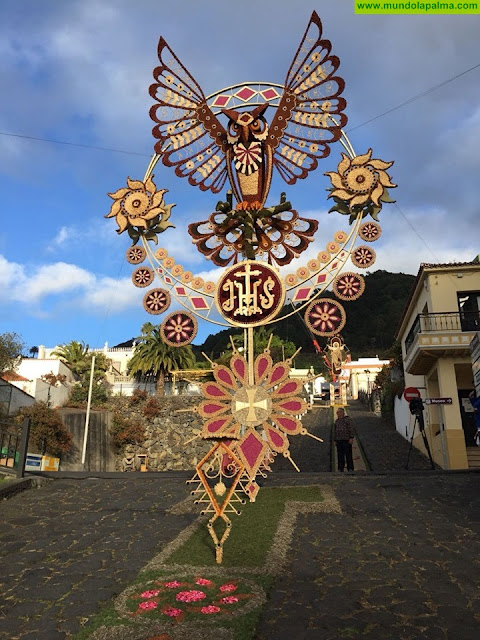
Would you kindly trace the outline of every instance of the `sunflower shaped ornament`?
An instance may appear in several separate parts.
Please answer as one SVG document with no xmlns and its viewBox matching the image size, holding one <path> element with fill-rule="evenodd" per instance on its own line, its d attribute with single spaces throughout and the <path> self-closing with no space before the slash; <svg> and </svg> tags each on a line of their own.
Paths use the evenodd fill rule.
<svg viewBox="0 0 480 640">
<path fill-rule="evenodd" d="M 115 217 L 118 226 L 117 233 L 121 234 L 126 230 L 135 245 L 143 235 L 146 240 L 151 240 L 157 245 L 157 235 L 174 226 L 169 220 L 174 204 L 166 205 L 164 199 L 164 195 L 168 190 L 157 190 L 152 175 L 144 181 L 127 179 L 127 187 L 120 188 L 116 192 L 107 194 L 114 200 L 109 213 L 104 217 L 109 218 Z"/>
<path fill-rule="evenodd" d="M 338 165 L 337 172 L 327 172 L 323 175 L 329 176 L 333 187 L 328 197 L 334 199 L 335 204 L 328 213 L 335 211 L 350 216 L 350 224 L 356 219 L 360 213 L 365 217 L 370 214 L 374 220 L 378 220 L 378 214 L 381 210 L 383 203 L 391 203 L 395 202 L 389 195 L 387 187 L 392 188 L 396 187 L 386 170 L 392 166 L 394 162 L 388 162 L 378 159 L 372 159 L 372 149 L 368 149 L 368 153 L 350 158 L 342 152 L 342 159 Z"/>
</svg>

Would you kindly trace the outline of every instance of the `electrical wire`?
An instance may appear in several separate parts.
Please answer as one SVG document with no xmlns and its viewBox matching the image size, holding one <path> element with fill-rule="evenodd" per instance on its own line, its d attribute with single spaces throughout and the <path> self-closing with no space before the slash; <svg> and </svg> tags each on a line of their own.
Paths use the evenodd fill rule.
<svg viewBox="0 0 480 640">
<path fill-rule="evenodd" d="M 360 128 L 420 99 L 480 67 L 479 63 L 415 95 L 393 107 L 353 127 L 349 128 L 346 132 L 348 133 Z M 151 157 L 151 154 L 147 154 L 138 152 L 116 149 L 105 147 L 77 143 L 21 134 L 0 131 L 0 135 L 5 136 L 29 140 L 70 146 L 90 149 L 114 153 L 119 153 L 127 155 L 132 155 L 144 157 Z"/>
<path fill-rule="evenodd" d="M 45 142 L 55 144 L 64 145 L 83 148 L 115 153 L 145 157 L 151 157 L 151 154 L 147 154 L 131 151 L 122 150 L 105 147 L 75 143 L 67 141 L 57 140 L 20 134 L 5 132 L 0 131 L 0 135 L 4 136 L 36 141 Z"/>
<path fill-rule="evenodd" d="M 350 128 L 345 132 L 348 133 L 379 119 L 391 113 L 420 99 L 468 73 L 480 67 L 480 62 L 472 67 L 456 75 L 433 86 L 397 105 L 379 114 L 360 124 Z"/>
</svg>

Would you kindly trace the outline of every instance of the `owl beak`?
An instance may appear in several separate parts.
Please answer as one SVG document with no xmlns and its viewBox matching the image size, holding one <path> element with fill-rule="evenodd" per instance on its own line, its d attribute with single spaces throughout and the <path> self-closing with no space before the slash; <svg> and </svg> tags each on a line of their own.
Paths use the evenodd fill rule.
<svg viewBox="0 0 480 640">
<path fill-rule="evenodd" d="M 249 137 L 250 131 L 248 126 L 242 126 L 241 129 L 240 137 L 241 141 L 245 144 L 249 141 Z"/>
</svg>

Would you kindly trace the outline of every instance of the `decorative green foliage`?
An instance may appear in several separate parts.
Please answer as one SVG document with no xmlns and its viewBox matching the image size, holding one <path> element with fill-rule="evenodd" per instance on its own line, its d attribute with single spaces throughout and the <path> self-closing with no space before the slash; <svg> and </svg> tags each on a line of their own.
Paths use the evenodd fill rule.
<svg viewBox="0 0 480 640">
<path fill-rule="evenodd" d="M 129 444 L 136 445 L 142 444 L 146 438 L 146 433 L 144 428 L 140 422 L 127 418 L 121 411 L 117 410 L 113 412 L 113 418 L 110 428 L 110 432 L 112 436 L 113 445 L 119 450 Z"/>
<path fill-rule="evenodd" d="M 343 215 L 349 215 L 349 224 L 352 224 L 357 218 L 360 213 L 362 213 L 362 219 L 369 215 L 376 221 L 378 221 L 378 215 L 382 209 L 382 203 L 395 203 L 396 201 L 391 198 L 386 188 L 383 194 L 379 199 L 379 206 L 375 205 L 371 200 L 362 205 L 353 206 L 351 209 L 348 201 L 342 200 L 336 196 L 332 196 L 335 203 L 335 205 L 329 209 L 328 213 L 337 212 Z M 326 191 L 334 191 L 334 189 L 329 189 Z"/>
</svg>

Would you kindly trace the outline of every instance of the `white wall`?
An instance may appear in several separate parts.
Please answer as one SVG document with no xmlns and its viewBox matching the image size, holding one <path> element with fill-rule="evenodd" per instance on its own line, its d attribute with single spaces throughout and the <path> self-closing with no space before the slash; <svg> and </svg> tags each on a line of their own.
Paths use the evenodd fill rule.
<svg viewBox="0 0 480 640">
<path fill-rule="evenodd" d="M 410 412 L 409 407 L 409 403 L 404 399 L 402 394 L 402 398 L 394 397 L 394 410 L 396 430 L 406 439 L 410 440 L 412 433 L 414 422 L 414 418 Z"/>
</svg>

